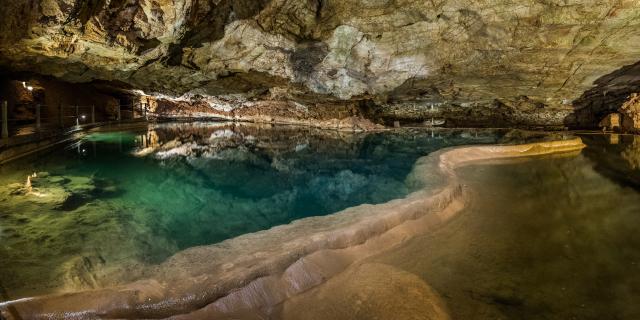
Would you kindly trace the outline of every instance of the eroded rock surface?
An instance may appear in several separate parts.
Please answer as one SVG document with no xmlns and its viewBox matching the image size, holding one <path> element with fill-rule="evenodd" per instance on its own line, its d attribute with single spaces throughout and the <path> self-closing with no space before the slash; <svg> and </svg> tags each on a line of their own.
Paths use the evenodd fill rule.
<svg viewBox="0 0 640 320">
<path fill-rule="evenodd" d="M 319 285 L 358 261 L 372 255 L 391 248 L 452 218 L 464 205 L 464 190 L 455 173 L 457 167 L 480 161 L 513 159 L 529 156 L 562 153 L 577 154 L 584 146 L 579 138 L 574 139 L 507 146 L 481 146 L 452 149 L 420 158 L 408 179 L 426 183 L 439 175 L 444 185 L 434 190 L 419 190 L 402 199 L 398 199 L 382 204 L 353 207 L 329 216 L 308 218 L 261 232 L 247 234 L 215 245 L 194 247 L 180 252 L 161 264 L 148 268 L 145 279 L 117 287 L 77 293 L 47 296 L 11 302 L 0 306 L 0 311 L 13 306 L 25 318 L 56 318 L 79 314 L 84 317 L 129 318 L 159 318 L 172 316 L 176 319 L 209 319 L 244 311 L 271 310 L 286 299 L 303 293 Z M 432 303 L 411 306 L 429 314 L 435 319 L 447 319 L 446 314 L 434 293 L 424 284 L 416 283 L 413 295 Z M 409 274 L 374 266 L 373 270 L 361 267 L 358 274 L 366 278 L 373 273 L 390 272 L 404 278 L 400 283 L 412 282 L 417 279 Z M 383 298 L 366 300 L 363 316 L 385 308 Z M 93 262 L 89 261 L 74 264 L 75 269 L 90 266 Z M 347 284 L 347 292 L 358 291 L 357 284 Z M 409 287 L 401 284 L 397 287 Z"/>
<path fill-rule="evenodd" d="M 351 267 L 338 276 L 332 279 L 325 285 L 286 302 L 283 308 L 282 319 L 370 319 L 374 318 L 385 319 L 416 319 L 445 320 L 450 319 L 442 299 L 429 285 L 413 274 L 383 264 L 371 263 Z M 316 301 L 324 301 L 321 305 Z"/>
<path fill-rule="evenodd" d="M 575 112 L 566 118 L 566 122 L 582 128 L 595 128 L 599 121 L 603 119 L 611 113 L 621 113 L 623 106 L 631 99 L 633 95 L 640 92 L 640 62 L 621 68 L 599 78 L 594 82 L 595 86 L 581 95 L 581 97 L 574 101 Z"/>
<path fill-rule="evenodd" d="M 629 100 L 624 103 L 620 110 L 623 116 L 622 123 L 622 129 L 627 132 L 636 133 L 640 133 L 640 94 L 635 93 L 630 96 Z"/>
<path fill-rule="evenodd" d="M 153 1 L 107 0 L 96 1 L 52 0 L 37 1 L 6 1 L 0 21 L 0 63 L 14 71 L 26 71 L 55 76 L 67 81 L 84 82 L 101 79 L 175 97 L 186 95 L 187 99 L 202 101 L 211 96 L 224 97 L 235 103 L 245 101 L 291 101 L 313 107 L 316 102 L 340 103 L 347 101 L 373 106 L 375 119 L 393 118 L 421 122 L 435 115 L 417 113 L 411 106 L 445 102 L 447 107 L 438 115 L 456 125 L 467 120 L 472 124 L 547 126 L 573 125 L 577 118 L 565 119 L 572 110 L 571 104 L 601 76 L 638 61 L 640 54 L 640 4 L 637 0 L 575 1 L 510 1 L 316 0 L 294 1 L 290 0 L 230 1 L 157 0 Z M 207 102 L 210 108 L 219 109 L 219 103 Z M 600 119 L 588 123 L 595 127 Z"/>
</svg>

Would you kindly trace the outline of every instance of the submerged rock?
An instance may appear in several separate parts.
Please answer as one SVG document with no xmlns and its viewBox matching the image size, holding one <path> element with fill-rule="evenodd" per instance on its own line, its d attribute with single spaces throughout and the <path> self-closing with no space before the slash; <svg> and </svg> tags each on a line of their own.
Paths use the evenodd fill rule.
<svg viewBox="0 0 640 320">
<path fill-rule="evenodd" d="M 599 125 L 603 130 L 614 131 L 620 131 L 621 127 L 620 114 L 616 113 L 608 114 L 605 118 L 600 121 Z"/>
<path fill-rule="evenodd" d="M 416 275 L 385 264 L 375 263 L 367 263 L 351 267 L 342 273 L 316 289 L 311 290 L 284 303 L 282 314 L 282 319 L 318 320 L 331 319 L 337 320 L 344 319 L 396 319 L 445 320 L 450 319 L 445 304 L 442 299 L 431 287 Z"/>
<path fill-rule="evenodd" d="M 353 207 L 332 215 L 307 218 L 259 232 L 246 234 L 214 245 L 194 247 L 181 252 L 137 275 L 135 279 L 147 279 L 127 284 L 114 283 L 113 279 L 131 279 L 130 274 L 141 268 L 120 268 L 109 277 L 116 288 L 108 287 L 93 291 L 43 297 L 13 302 L 0 308 L 15 307 L 23 316 L 36 318 L 48 314 L 74 313 L 89 317 L 155 317 L 173 317 L 177 319 L 205 319 L 230 317 L 236 312 L 274 312 L 288 298 L 305 293 L 366 258 L 394 247 L 419 233 L 423 233 L 451 219 L 464 205 L 465 190 L 455 173 L 456 168 L 478 161 L 503 160 L 539 155 L 561 153 L 577 154 L 584 146 L 579 138 L 569 140 L 534 143 L 523 145 L 470 147 L 446 150 L 420 159 L 415 165 L 412 176 L 415 181 L 432 180 L 434 173 L 440 175 L 442 184 L 414 192 L 404 198 L 377 205 L 364 205 Z M 447 319 L 446 314 L 437 302 L 435 294 L 425 285 L 406 273 L 373 266 L 373 269 L 358 270 L 354 276 L 360 279 L 374 277 L 382 273 L 391 273 L 398 282 L 393 288 L 400 290 L 411 288 L 408 296 L 422 299 L 425 303 L 408 305 L 437 319 Z M 102 273 L 93 271 L 97 261 L 82 258 L 71 263 L 72 276 L 70 280 L 74 284 L 91 285 L 93 275 Z M 363 297 L 363 310 L 374 312 L 378 310 L 400 313 L 405 311 L 386 308 L 385 301 L 397 301 L 395 294 Z M 346 285 L 350 294 L 357 295 L 361 291 L 359 281 L 351 282 L 339 281 L 338 285 Z"/>
<path fill-rule="evenodd" d="M 104 180 L 91 177 L 73 176 L 54 175 L 44 172 L 39 172 L 27 177 L 25 184 L 17 183 L 10 184 L 4 188 L 4 192 L 3 200 L 9 202 L 14 202 L 18 207 L 20 202 L 30 202 L 48 206 L 58 210 L 68 211 L 73 210 L 101 196 L 110 196 L 116 194 L 118 191 L 117 187 L 111 182 Z"/>
<path fill-rule="evenodd" d="M 621 153 L 621 157 L 627 162 L 629 167 L 633 170 L 640 170 L 640 137 L 634 135 L 633 142 L 627 145 L 626 149 Z"/>
</svg>

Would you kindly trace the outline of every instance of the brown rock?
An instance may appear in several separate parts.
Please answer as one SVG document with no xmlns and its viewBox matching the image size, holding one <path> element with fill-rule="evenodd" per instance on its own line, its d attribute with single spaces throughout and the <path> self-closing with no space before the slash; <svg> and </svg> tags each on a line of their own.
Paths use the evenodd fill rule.
<svg viewBox="0 0 640 320">
<path fill-rule="evenodd" d="M 629 98 L 623 105 L 620 109 L 620 113 L 622 114 L 622 130 L 626 132 L 636 133 L 640 133 L 640 94 L 634 92 Z"/>
<path fill-rule="evenodd" d="M 618 113 L 611 113 L 601 120 L 599 124 L 603 131 L 620 131 L 621 127 L 621 120 L 620 122 L 621 115 Z"/>
<path fill-rule="evenodd" d="M 567 115 L 572 111 L 572 102 L 593 85 L 595 79 L 638 61 L 640 54 L 640 25 L 634 22 L 640 12 L 637 2 L 629 0 L 543 1 L 516 0 L 466 1 L 394 1 L 350 0 L 346 1 L 244 0 L 189 1 L 185 0 L 114 1 L 48 0 L 44 1 L 6 1 L 0 14 L 0 66 L 14 72 L 24 71 L 53 76 L 69 82 L 112 81 L 148 91 L 189 99 L 194 96 L 223 98 L 232 95 L 245 99 L 269 100 L 266 91 L 287 92 L 279 101 L 342 103 L 373 101 L 384 112 L 386 102 L 400 110 L 392 116 L 403 116 L 402 109 L 415 103 L 446 102 L 456 107 L 446 111 L 447 124 L 464 125 L 469 118 L 472 125 L 529 126 L 563 126 Z M 586 125 L 595 126 L 605 113 L 598 113 Z M 417 113 L 409 109 L 405 118 L 415 118 Z M 415 119 L 418 124 L 427 119 L 420 115 Z"/>
<path fill-rule="evenodd" d="M 368 263 L 351 267 L 336 277 L 331 279 L 326 283 L 284 303 L 282 319 L 319 319 L 331 319 L 335 320 L 346 319 L 398 319 L 443 320 L 450 319 L 443 301 L 433 289 L 416 275 L 388 265 L 376 263 Z"/>
</svg>

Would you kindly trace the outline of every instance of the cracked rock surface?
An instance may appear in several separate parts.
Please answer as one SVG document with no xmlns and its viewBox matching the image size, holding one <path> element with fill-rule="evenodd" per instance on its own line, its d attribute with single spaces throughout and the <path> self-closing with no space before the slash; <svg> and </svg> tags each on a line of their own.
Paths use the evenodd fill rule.
<svg viewBox="0 0 640 320">
<path fill-rule="evenodd" d="M 492 121 L 497 117 L 483 118 L 483 114 L 498 114 L 497 118 L 509 118 L 505 125 L 521 124 L 563 126 L 573 101 L 590 88 L 596 79 L 638 61 L 640 55 L 640 2 L 636 0 L 552 0 L 548 1 L 516 0 L 471 1 L 451 0 L 418 1 L 414 0 L 145 0 L 141 1 L 123 0 L 50 0 L 36 1 L 5 1 L 0 19 L 0 63 L 12 71 L 25 71 L 54 76 L 66 81 L 77 82 L 104 80 L 170 96 L 219 96 L 271 101 L 322 102 L 363 101 L 376 106 L 379 119 L 393 118 L 423 121 L 430 116 L 422 114 L 417 120 L 406 104 L 446 103 L 447 108 L 438 117 Z M 398 108 L 389 116 L 388 105 Z"/>
</svg>

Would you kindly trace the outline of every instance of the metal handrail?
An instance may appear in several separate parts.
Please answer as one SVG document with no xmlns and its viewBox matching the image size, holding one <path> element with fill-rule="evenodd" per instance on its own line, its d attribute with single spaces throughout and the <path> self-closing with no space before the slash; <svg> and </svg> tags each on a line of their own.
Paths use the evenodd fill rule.
<svg viewBox="0 0 640 320">
<path fill-rule="evenodd" d="M 116 115 L 109 116 L 101 115 L 101 119 L 96 119 L 96 112 L 95 105 L 64 105 L 60 104 L 56 105 L 36 104 L 18 104 L 17 106 L 29 112 L 23 117 L 18 117 L 8 118 L 8 105 L 7 101 L 2 101 L 0 105 L 1 109 L 0 117 L 2 122 L 2 141 L 6 146 L 9 136 L 15 136 L 22 135 L 26 133 L 33 133 L 70 128 L 86 124 L 93 124 L 102 121 L 120 121 L 124 118 L 147 118 L 150 114 L 147 104 L 143 103 L 127 104 L 118 106 Z M 70 124 L 70 119 L 75 119 L 75 124 Z M 59 111 L 56 113 L 52 112 L 54 109 Z"/>
</svg>

